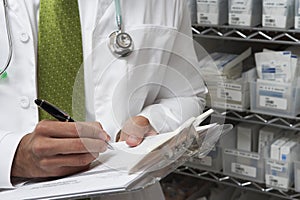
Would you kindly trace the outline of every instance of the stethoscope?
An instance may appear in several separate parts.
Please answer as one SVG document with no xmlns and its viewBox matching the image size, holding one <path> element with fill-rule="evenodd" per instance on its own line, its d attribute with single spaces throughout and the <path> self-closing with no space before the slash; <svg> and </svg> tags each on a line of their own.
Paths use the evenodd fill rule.
<svg viewBox="0 0 300 200">
<path fill-rule="evenodd" d="M 4 14 L 6 26 L 7 36 L 8 41 L 9 45 L 9 50 L 8 55 L 5 66 L 2 70 L 0 67 L 0 78 L 5 78 L 7 75 L 7 70 L 10 65 L 12 58 L 12 54 L 13 48 L 11 34 L 10 25 L 7 12 L 7 6 L 8 8 L 7 0 L 3 0 Z"/>
<path fill-rule="evenodd" d="M 131 37 L 128 33 L 123 32 L 122 28 L 123 24 L 121 11 L 120 0 L 114 0 L 115 4 L 116 16 L 116 23 L 118 27 L 118 30 L 110 34 L 109 39 L 109 45 L 108 43 L 109 48 L 114 55 L 124 57 L 128 56 L 132 52 L 134 47 L 132 38 Z"/>
<path fill-rule="evenodd" d="M 129 55 L 133 50 L 133 41 L 131 37 L 128 33 L 123 32 L 122 27 L 123 26 L 122 17 L 121 11 L 120 0 L 114 0 L 115 4 L 116 14 L 116 21 L 118 28 L 118 30 L 110 34 L 109 39 L 109 48 L 114 55 L 118 56 L 125 57 Z M 10 65 L 12 58 L 12 53 L 13 49 L 11 33 L 10 27 L 10 23 L 8 17 L 7 11 L 8 5 L 7 0 L 3 0 L 4 14 L 6 26 L 7 36 L 8 41 L 9 45 L 9 51 L 5 66 L 2 70 L 0 67 L 0 78 L 3 78 L 7 76 L 6 72 L 8 68 Z"/>
</svg>

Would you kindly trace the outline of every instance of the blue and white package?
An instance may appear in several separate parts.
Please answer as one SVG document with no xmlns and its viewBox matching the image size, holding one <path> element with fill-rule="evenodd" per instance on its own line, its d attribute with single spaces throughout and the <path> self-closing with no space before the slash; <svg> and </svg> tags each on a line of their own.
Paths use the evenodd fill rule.
<svg viewBox="0 0 300 200">
<path fill-rule="evenodd" d="M 281 82 L 291 82 L 293 79 L 293 75 L 295 71 L 291 69 L 296 67 L 294 61 L 292 67 L 292 55 L 290 51 L 277 52 L 267 51 L 265 52 L 256 53 L 255 56 L 256 65 L 257 69 L 257 73 L 259 78 L 265 80 Z"/>
</svg>

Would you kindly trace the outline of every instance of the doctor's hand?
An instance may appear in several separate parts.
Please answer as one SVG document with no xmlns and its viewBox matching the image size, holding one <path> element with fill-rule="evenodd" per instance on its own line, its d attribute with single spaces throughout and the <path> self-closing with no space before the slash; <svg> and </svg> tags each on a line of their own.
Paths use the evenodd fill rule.
<svg viewBox="0 0 300 200">
<path fill-rule="evenodd" d="M 35 177 L 54 177 L 72 174 L 89 168 L 89 164 L 98 157 L 99 153 L 104 152 L 107 148 L 107 144 L 103 141 L 110 139 L 99 123 L 95 122 L 79 122 L 73 123 L 69 122 L 49 121 L 44 120 L 37 125 L 33 133 L 28 134 L 23 137 L 16 151 L 13 163 L 11 174 L 12 177 L 34 178 Z"/>
<path fill-rule="evenodd" d="M 117 141 L 126 141 L 126 142 L 129 146 L 134 147 L 140 144 L 143 140 L 143 138 L 152 135 L 154 135 L 158 134 L 151 125 L 148 119 L 142 116 L 136 116 L 127 120 L 123 126 L 122 131 L 121 129 L 119 140 Z"/>
</svg>

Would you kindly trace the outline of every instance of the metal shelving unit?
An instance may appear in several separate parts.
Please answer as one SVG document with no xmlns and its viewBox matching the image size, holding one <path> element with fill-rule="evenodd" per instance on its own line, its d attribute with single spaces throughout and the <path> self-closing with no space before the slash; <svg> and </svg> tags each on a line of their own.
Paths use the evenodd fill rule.
<svg viewBox="0 0 300 200">
<path fill-rule="evenodd" d="M 259 27 L 242 27 L 225 25 L 219 26 L 206 25 L 206 26 L 195 24 L 192 27 L 194 37 L 198 37 L 202 38 L 249 42 L 272 44 L 295 45 L 300 45 L 300 30 L 296 30 L 292 29 L 288 30 L 280 29 L 275 29 Z M 214 172 L 203 170 L 187 165 L 183 165 L 177 169 L 174 173 L 188 176 L 236 187 L 243 189 L 273 195 L 285 199 L 296 199 L 300 200 L 300 193 L 296 192 L 292 187 L 288 191 L 284 191 L 268 187 L 264 184 L 254 182 L 240 179 L 225 175 L 220 172 Z M 274 126 L 280 128 L 300 131 L 300 117 L 283 118 L 279 116 L 267 115 L 259 113 L 254 113 L 248 110 L 244 112 L 240 112 L 231 110 L 220 111 L 216 110 L 212 117 L 235 121 L 238 122 L 248 122 L 258 124 Z"/>
<path fill-rule="evenodd" d="M 300 131 L 300 119 L 299 117 L 291 118 L 284 118 L 276 116 L 267 115 L 256 113 L 250 112 L 252 111 L 241 112 L 230 110 L 223 111 L 221 112 L 215 109 L 215 114 L 214 112 L 213 117 L 218 118 L 224 118 L 230 120 L 241 122 L 248 122 L 257 124 L 274 126 L 280 128 L 287 129 L 291 129 L 295 130 Z"/>
<path fill-rule="evenodd" d="M 285 199 L 293 199 L 300 200 L 300 193 L 296 192 L 293 188 L 290 188 L 289 191 L 285 191 L 272 188 L 273 187 L 268 187 L 264 184 L 258 183 L 252 181 L 240 179 L 226 175 L 222 174 L 222 172 L 214 172 L 196 168 L 187 164 L 186 164 L 176 169 L 175 173 L 205 180 L 223 184 L 236 187 L 243 189 L 275 196 Z M 280 128 L 297 130 L 300 131 L 300 117 L 291 118 L 287 119 L 269 115 L 264 115 L 247 111 L 243 112 L 233 111 L 234 110 L 219 111 L 216 109 L 212 116 L 214 118 L 219 118 L 241 122 L 246 122 L 265 125 L 275 126 Z"/>
<path fill-rule="evenodd" d="M 285 44 L 294 45 L 300 45 L 300 30 L 296 30 L 292 29 L 288 30 L 280 29 L 269 28 L 257 27 L 249 27 L 231 26 L 227 25 L 219 26 L 207 26 L 194 24 L 192 28 L 195 37 L 232 40 L 243 41 L 259 42 L 268 43 Z"/>
<path fill-rule="evenodd" d="M 269 187 L 267 187 L 263 184 L 253 182 L 245 180 L 239 179 L 218 173 L 200 170 L 200 169 L 193 168 L 189 166 L 181 166 L 174 172 L 177 174 L 199 178 L 205 180 L 223 184 L 230 186 L 237 187 L 241 189 L 250 190 L 256 192 L 264 193 L 270 195 L 276 196 L 285 199 L 295 199 L 299 200 L 300 198 L 300 194 L 292 190 L 292 189 L 286 192 L 285 191 L 279 190 Z"/>
</svg>

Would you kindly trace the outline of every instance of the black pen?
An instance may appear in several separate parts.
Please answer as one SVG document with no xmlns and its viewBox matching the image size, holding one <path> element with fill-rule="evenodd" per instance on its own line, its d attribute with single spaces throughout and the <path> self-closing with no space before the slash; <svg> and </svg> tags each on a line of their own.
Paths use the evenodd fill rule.
<svg viewBox="0 0 300 200">
<path fill-rule="evenodd" d="M 44 100 L 38 99 L 36 99 L 35 102 L 38 106 L 55 118 L 60 121 L 67 122 L 75 122 L 69 115 L 60 109 L 48 102 Z"/>
<path fill-rule="evenodd" d="M 75 120 L 71 118 L 68 114 L 50 103 L 44 100 L 38 99 L 36 99 L 35 102 L 38 106 L 55 118 L 60 121 L 67 122 L 75 122 Z M 107 145 L 109 149 L 114 150 L 114 148 L 112 146 L 108 141 L 104 140 Z"/>
</svg>

